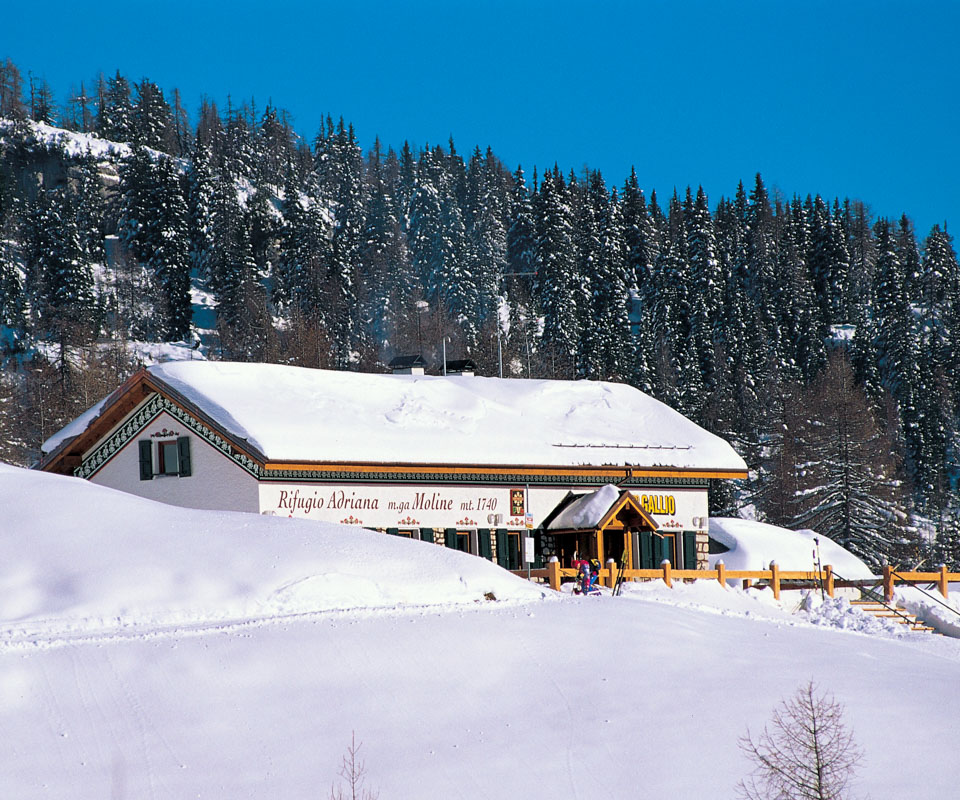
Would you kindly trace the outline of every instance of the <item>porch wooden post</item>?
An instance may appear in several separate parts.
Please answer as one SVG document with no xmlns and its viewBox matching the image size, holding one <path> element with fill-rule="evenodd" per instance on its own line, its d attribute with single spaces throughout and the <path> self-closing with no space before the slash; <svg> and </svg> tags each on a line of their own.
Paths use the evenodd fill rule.
<svg viewBox="0 0 960 800">
<path fill-rule="evenodd" d="M 883 585 L 885 602 L 890 604 L 893 600 L 894 590 L 894 580 L 892 567 L 888 565 L 883 565 Z"/>
<path fill-rule="evenodd" d="M 663 579 L 667 587 L 672 587 L 671 565 L 670 561 L 665 559 L 662 563 Z"/>
<path fill-rule="evenodd" d="M 948 588 L 947 569 L 946 565 L 941 565 L 939 571 L 940 573 L 938 581 L 939 586 L 938 587 L 940 592 L 944 598 L 948 598 Z"/>
<path fill-rule="evenodd" d="M 613 589 L 616 581 L 617 571 L 617 565 L 615 560 L 611 558 L 605 563 L 608 570 L 607 587 Z"/>
<path fill-rule="evenodd" d="M 720 585 L 726 588 L 726 570 L 724 562 L 721 560 L 717 562 L 717 578 Z"/>
<path fill-rule="evenodd" d="M 600 528 L 596 532 L 596 541 L 597 553 L 596 558 L 602 565 L 604 561 L 603 538 L 603 532 Z"/>
<path fill-rule="evenodd" d="M 774 561 L 770 562 L 771 580 L 775 600 L 780 600 L 780 572 L 779 565 Z"/>
<path fill-rule="evenodd" d="M 560 591 L 560 565 L 559 561 L 550 561 L 547 566 L 548 568 L 548 580 L 551 588 L 556 591 Z"/>
<path fill-rule="evenodd" d="M 833 566 L 828 564 L 824 566 L 826 590 L 827 595 L 831 598 L 834 598 L 834 585 Z"/>
</svg>

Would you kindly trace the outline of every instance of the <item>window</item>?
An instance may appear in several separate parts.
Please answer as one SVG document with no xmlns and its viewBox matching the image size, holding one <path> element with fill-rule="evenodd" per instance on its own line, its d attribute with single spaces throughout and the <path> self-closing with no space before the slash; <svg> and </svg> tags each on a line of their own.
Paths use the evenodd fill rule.
<svg viewBox="0 0 960 800">
<path fill-rule="evenodd" d="M 445 529 L 445 543 L 447 547 L 469 553 L 474 552 L 471 540 L 473 538 L 470 531 L 458 530 L 453 528 Z"/>
<path fill-rule="evenodd" d="M 162 475 L 179 475 L 179 455 L 176 441 L 169 441 L 165 442 L 160 442 L 158 446 L 158 473 Z"/>
<path fill-rule="evenodd" d="M 140 480 L 152 480 L 156 475 L 169 476 L 189 477 L 192 473 L 192 468 L 189 437 L 183 436 L 176 439 L 158 442 L 156 450 L 156 463 L 154 459 L 154 443 L 150 440 L 142 440 L 138 441 L 139 455 Z"/>
</svg>

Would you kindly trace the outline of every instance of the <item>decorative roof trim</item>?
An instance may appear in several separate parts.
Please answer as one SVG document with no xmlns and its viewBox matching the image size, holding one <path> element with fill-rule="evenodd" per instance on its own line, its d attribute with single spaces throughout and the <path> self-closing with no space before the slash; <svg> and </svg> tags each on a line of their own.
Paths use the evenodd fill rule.
<svg viewBox="0 0 960 800">
<path fill-rule="evenodd" d="M 636 477 L 626 482 L 622 482 L 622 475 L 594 472 L 572 473 L 548 473 L 496 471 L 441 471 L 428 465 L 412 470 L 383 464 L 377 471 L 370 470 L 358 471 L 346 466 L 332 467 L 321 472 L 314 470 L 288 470 L 264 469 L 259 476 L 260 482 L 300 482 L 328 484 L 341 482 L 374 484 L 421 483 L 472 485 L 526 484 L 540 486 L 556 486 L 561 487 L 573 485 L 596 486 L 615 482 L 633 488 L 665 487 L 680 488 L 708 488 L 709 480 L 705 478 Z"/>
<path fill-rule="evenodd" d="M 263 469 L 257 462 L 235 449 L 228 440 L 196 419 L 177 404 L 161 394 L 155 394 L 137 410 L 111 435 L 86 457 L 74 471 L 74 476 L 89 479 L 106 464 L 147 426 L 162 413 L 166 413 L 178 420 L 201 438 L 258 480 Z"/>
<path fill-rule="evenodd" d="M 531 465 L 526 466 L 510 465 L 497 465 L 485 466 L 461 464 L 432 464 L 365 462 L 297 462 L 269 461 L 264 464 L 264 477 L 269 479 L 275 475 L 295 473 L 299 475 L 322 472 L 339 472 L 348 471 L 356 474 L 389 472 L 397 474 L 408 473 L 417 474 L 427 472 L 438 474 L 472 475 L 477 476 L 508 473 L 521 476 L 554 476 L 571 477 L 579 475 L 603 476 L 628 483 L 637 478 L 643 478 L 643 485 L 650 485 L 650 478 L 661 478 L 674 480 L 681 484 L 688 480 L 704 481 L 716 478 L 733 479 L 746 477 L 746 472 L 626 466 L 603 466 L 591 465 L 581 466 Z"/>
</svg>

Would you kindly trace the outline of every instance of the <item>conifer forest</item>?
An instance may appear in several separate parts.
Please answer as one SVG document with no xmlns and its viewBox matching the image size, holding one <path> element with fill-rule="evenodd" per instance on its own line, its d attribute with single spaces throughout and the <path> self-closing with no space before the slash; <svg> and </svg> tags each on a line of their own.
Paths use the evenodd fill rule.
<svg viewBox="0 0 960 800">
<path fill-rule="evenodd" d="M 133 375 L 151 344 L 175 341 L 212 359 L 272 362 L 340 370 L 385 371 L 393 356 L 422 353 L 432 374 L 442 372 L 442 358 L 474 360 L 478 374 L 511 378 L 611 380 L 633 384 L 731 442 L 751 467 L 749 481 L 718 484 L 711 493 L 712 512 L 820 531 L 872 564 L 960 568 L 960 267 L 946 223 L 918 232 L 909 217 L 875 218 L 865 201 L 770 192 L 759 174 L 746 177 L 728 196 L 708 198 L 701 188 L 644 192 L 642 174 L 608 176 L 549 163 L 529 169 L 502 163 L 490 147 L 460 151 L 454 143 L 372 145 L 366 150 L 349 122 L 331 117 L 307 139 L 278 107 L 203 101 L 188 113 L 178 92 L 116 74 L 81 83 L 59 102 L 51 86 L 0 60 L 0 459 L 25 466 L 37 462 L 42 441 Z"/>
</svg>

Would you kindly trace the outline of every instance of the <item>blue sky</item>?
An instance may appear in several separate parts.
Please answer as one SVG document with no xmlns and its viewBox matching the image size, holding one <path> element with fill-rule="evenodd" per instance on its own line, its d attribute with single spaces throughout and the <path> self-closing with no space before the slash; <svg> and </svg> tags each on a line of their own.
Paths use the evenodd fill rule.
<svg viewBox="0 0 960 800">
<path fill-rule="evenodd" d="M 675 189 L 702 184 L 714 203 L 761 172 L 768 187 L 786 195 L 814 193 L 864 200 L 877 215 L 910 214 L 922 238 L 936 221 L 960 225 L 960 67 L 956 58 L 960 2 L 699 2 L 455 2 L 264 2 L 201 3 L 179 6 L 112 2 L 81 4 L 54 1 L 40 4 L 17 3 L 0 14 L 0 54 L 49 82 L 61 101 L 73 86 L 118 69 L 134 81 L 147 76 L 166 90 L 177 87 L 192 112 L 204 93 L 224 108 L 228 97 L 287 108 L 299 133 L 311 138 L 326 112 L 352 121 L 365 148 L 377 134 L 386 145 L 445 143 L 451 135 L 462 153 L 489 145 L 509 167 L 559 164 L 566 171 L 587 165 L 602 170 L 608 184 L 621 185 L 634 164 L 643 187 L 665 198 Z"/>
</svg>

